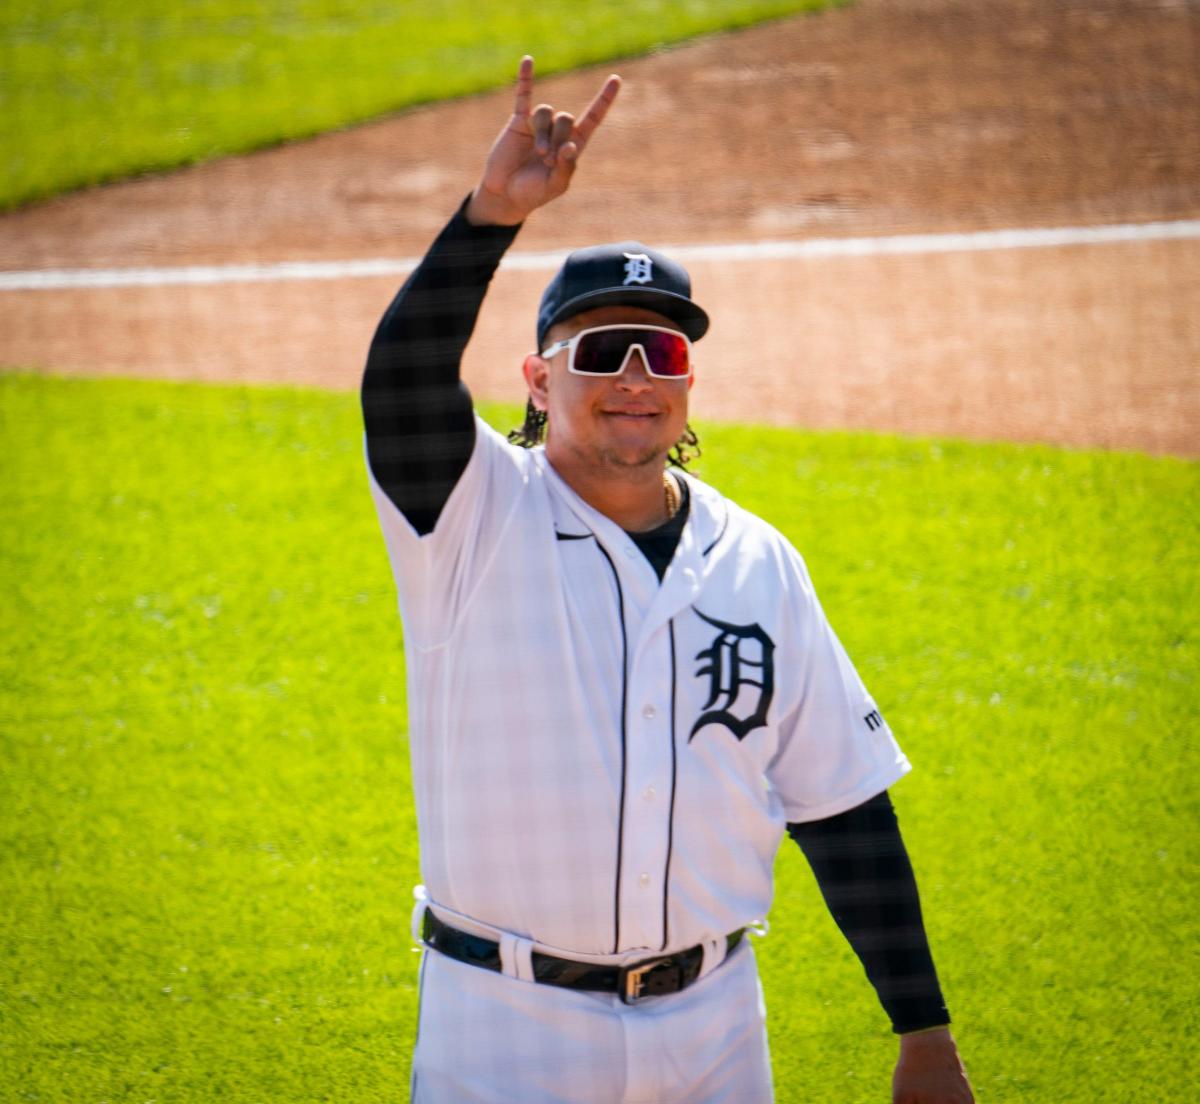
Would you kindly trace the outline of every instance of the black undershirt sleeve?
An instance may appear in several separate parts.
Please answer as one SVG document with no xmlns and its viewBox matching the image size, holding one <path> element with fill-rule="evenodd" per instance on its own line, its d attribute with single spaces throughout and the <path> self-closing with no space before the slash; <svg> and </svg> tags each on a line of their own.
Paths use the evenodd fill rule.
<svg viewBox="0 0 1200 1104">
<path fill-rule="evenodd" d="M 368 460 L 376 481 L 419 534 L 431 533 L 445 504 L 467 464 L 474 446 L 475 428 L 471 396 L 460 378 L 460 360 L 472 333 L 490 280 L 520 227 L 472 226 L 464 217 L 465 201 L 398 292 L 379 324 L 369 350 L 361 391 Z"/>
<path fill-rule="evenodd" d="M 803 850 L 833 918 L 859 958 L 897 1034 L 950 1023 L 924 929 L 916 881 L 889 795 L 885 791 L 854 809 L 823 820 L 788 825 L 788 832 Z"/>
</svg>

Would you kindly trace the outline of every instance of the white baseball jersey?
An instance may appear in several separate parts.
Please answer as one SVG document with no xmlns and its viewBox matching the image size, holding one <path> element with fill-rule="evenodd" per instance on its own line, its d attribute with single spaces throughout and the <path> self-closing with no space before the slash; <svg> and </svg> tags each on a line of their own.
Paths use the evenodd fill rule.
<svg viewBox="0 0 1200 1104">
<path fill-rule="evenodd" d="M 550 467 L 543 450 L 514 448 L 478 418 L 475 451 L 431 533 L 420 537 L 371 477 L 371 485 L 394 573 L 405 634 L 411 752 L 423 878 L 433 903 L 556 953 L 597 955 L 678 950 L 716 939 L 765 915 L 771 902 L 773 860 L 787 823 L 825 818 L 854 807 L 891 785 L 910 767 L 823 614 L 802 559 L 781 534 L 690 475 L 690 511 L 678 548 L 662 582 L 626 532 L 580 499 Z"/>
</svg>

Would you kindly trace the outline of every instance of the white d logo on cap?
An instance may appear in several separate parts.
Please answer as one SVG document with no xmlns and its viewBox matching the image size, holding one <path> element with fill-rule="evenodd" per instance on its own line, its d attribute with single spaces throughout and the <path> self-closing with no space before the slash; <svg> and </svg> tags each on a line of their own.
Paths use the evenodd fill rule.
<svg viewBox="0 0 1200 1104">
<path fill-rule="evenodd" d="M 632 284 L 645 284 L 651 282 L 652 276 L 652 261 L 645 253 L 637 254 L 623 253 L 627 261 L 625 267 L 626 277 L 622 286 Z"/>
</svg>

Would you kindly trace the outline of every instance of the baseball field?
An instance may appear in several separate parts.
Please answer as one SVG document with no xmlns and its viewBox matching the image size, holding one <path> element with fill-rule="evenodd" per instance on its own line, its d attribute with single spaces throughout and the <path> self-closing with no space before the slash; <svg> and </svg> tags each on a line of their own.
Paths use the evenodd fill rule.
<svg viewBox="0 0 1200 1104">
<path fill-rule="evenodd" d="M 1196 752 L 1200 378 L 1200 138 L 1187 121 L 1200 106 L 1200 11 L 1194 3 L 861 1 L 615 62 L 628 84 L 562 210 L 525 229 L 485 311 L 466 372 L 489 420 L 506 429 L 518 419 L 515 367 L 556 249 L 633 235 L 683 248 L 714 321 L 695 388 L 703 477 L 783 530 L 806 556 L 824 606 L 916 769 L 894 790 L 958 1042 L 981 1102 L 1189 1102 L 1195 1095 L 1197 907 Z M 420 37 L 383 8 L 324 5 L 242 21 L 213 3 L 186 19 L 146 5 L 88 22 L 77 5 L 5 24 L 8 101 L 43 114 L 8 120 L 4 152 L 64 171 L 13 188 L 0 227 L 0 439 L 4 459 L 0 695 L 0 1100 L 66 1102 L 404 1100 L 415 1020 L 417 959 L 407 932 L 417 867 L 403 694 L 403 645 L 391 578 L 366 490 L 355 383 L 373 323 L 400 277 L 471 183 L 507 92 L 431 101 L 505 83 L 526 27 L 476 26 L 479 4 Z M 881 1010 L 791 843 L 781 850 L 770 936 L 759 941 L 780 1104 L 885 1100 L 895 1048 Z M 596 73 L 569 67 L 779 13 L 761 6 L 691 5 L 706 21 L 659 30 L 666 5 L 625 21 L 600 4 L 587 55 L 560 54 L 545 96 L 581 105 Z M 428 106 L 292 145 L 31 203 L 31 195 L 343 125 L 405 102 Z M 189 148 L 160 115 L 164 107 L 218 121 Z M 392 71 L 426 75 L 399 93 L 369 67 L 383 40 Z M 563 19 L 548 8 L 537 45 L 564 50 Z M 438 85 L 463 57 L 480 61 L 470 85 Z M 187 79 L 162 96 L 164 57 Z M 290 111 L 302 86 L 321 110 Z"/>
</svg>

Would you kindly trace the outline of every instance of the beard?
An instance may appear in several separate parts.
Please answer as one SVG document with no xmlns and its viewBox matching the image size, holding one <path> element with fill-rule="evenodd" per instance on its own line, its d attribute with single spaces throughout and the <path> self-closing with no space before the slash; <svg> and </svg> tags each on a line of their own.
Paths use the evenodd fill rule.
<svg viewBox="0 0 1200 1104">
<path fill-rule="evenodd" d="M 598 450 L 597 460 L 605 467 L 624 471 L 637 470 L 650 466 L 662 466 L 665 462 L 666 450 L 648 446 L 639 450 L 634 451 L 605 448 Z"/>
<path fill-rule="evenodd" d="M 626 474 L 642 470 L 648 467 L 663 467 L 669 448 L 654 444 L 632 445 L 622 448 L 608 444 L 596 446 L 592 448 L 572 447 L 570 451 L 580 460 L 586 462 L 589 467 L 611 471 L 615 474 Z"/>
<path fill-rule="evenodd" d="M 674 430 L 675 418 L 658 426 L 653 433 L 594 432 L 585 422 L 577 433 L 574 425 L 557 425 L 551 417 L 547 424 L 546 446 L 548 451 L 569 454 L 574 463 L 598 473 L 605 472 L 618 479 L 635 477 L 648 469 L 663 467 L 671 450 L 682 436 L 684 430 Z"/>
</svg>

